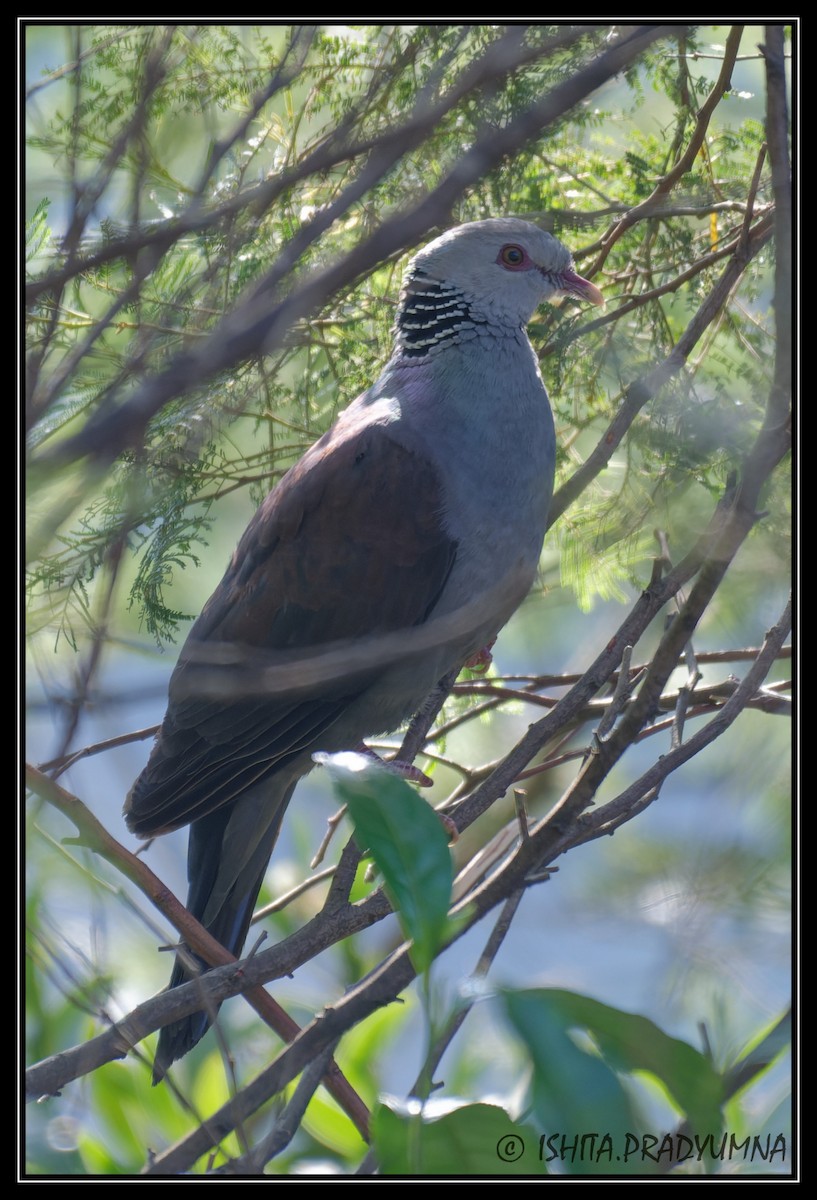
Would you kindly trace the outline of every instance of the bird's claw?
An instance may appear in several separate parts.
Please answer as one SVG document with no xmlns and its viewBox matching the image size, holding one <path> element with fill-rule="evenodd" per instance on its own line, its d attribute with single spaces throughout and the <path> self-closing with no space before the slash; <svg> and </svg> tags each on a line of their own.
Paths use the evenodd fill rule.
<svg viewBox="0 0 817 1200">
<path fill-rule="evenodd" d="M 483 673 L 487 671 L 493 662 L 493 656 L 491 651 L 496 639 L 494 639 L 465 661 L 464 667 L 475 672 Z"/>
<path fill-rule="evenodd" d="M 414 783 L 421 787 L 433 787 L 433 780 L 419 769 L 412 764 L 398 759 L 385 761 L 374 751 L 362 743 L 356 747 L 356 751 L 381 766 L 389 773 L 405 779 L 409 782 Z"/>
<path fill-rule="evenodd" d="M 459 835 L 459 831 L 453 819 L 445 813 L 438 812 L 437 814 L 444 829 L 447 833 L 450 846 L 458 841 Z"/>
</svg>

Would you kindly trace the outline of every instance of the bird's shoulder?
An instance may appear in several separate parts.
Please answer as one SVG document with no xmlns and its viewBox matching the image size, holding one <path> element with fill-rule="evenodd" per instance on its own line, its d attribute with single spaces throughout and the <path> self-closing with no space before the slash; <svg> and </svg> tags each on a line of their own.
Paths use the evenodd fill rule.
<svg viewBox="0 0 817 1200">
<path fill-rule="evenodd" d="M 426 619 L 438 599 L 456 555 L 456 543 L 445 527 L 443 482 L 440 472 L 409 423 L 387 417 L 388 407 L 357 403 L 292 467 L 262 503 L 240 541 L 222 581 L 190 634 L 198 640 L 214 639 L 280 647 L 306 645 L 414 625 Z"/>
</svg>

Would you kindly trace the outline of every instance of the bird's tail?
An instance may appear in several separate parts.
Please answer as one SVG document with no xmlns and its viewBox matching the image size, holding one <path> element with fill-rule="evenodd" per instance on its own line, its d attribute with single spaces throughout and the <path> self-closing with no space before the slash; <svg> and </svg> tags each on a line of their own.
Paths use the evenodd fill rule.
<svg viewBox="0 0 817 1200">
<path fill-rule="evenodd" d="M 244 942 L 256 902 L 294 784 L 288 781 L 283 787 L 274 780 L 265 782 L 262 795 L 259 787 L 249 790 L 235 805 L 216 810 L 191 824 L 188 847 L 188 877 L 190 884 L 186 907 L 226 949 L 238 956 Z M 189 1052 L 205 1034 L 215 1015 L 216 1005 L 208 1011 L 197 1011 L 161 1029 L 153 1072 L 153 1084 L 160 1082 L 171 1064 Z M 168 987 L 172 989 L 194 977 L 197 972 L 186 968 L 181 956 L 177 956 Z M 201 973 L 208 967 L 188 951 L 185 958 L 194 960 Z"/>
</svg>

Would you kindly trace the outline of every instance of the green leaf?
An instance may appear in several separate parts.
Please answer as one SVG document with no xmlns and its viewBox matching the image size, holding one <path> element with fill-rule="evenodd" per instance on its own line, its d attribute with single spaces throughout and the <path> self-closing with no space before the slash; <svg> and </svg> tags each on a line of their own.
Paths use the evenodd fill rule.
<svg viewBox="0 0 817 1200">
<path fill-rule="evenodd" d="M 535 1110 L 544 1127 L 573 1133 L 600 1129 L 611 1134 L 615 1151 L 627 1145 L 627 1135 L 638 1129 L 638 1121 L 617 1073 L 647 1072 L 660 1080 L 687 1118 L 693 1133 L 717 1135 L 722 1125 L 723 1082 L 711 1063 L 699 1052 L 681 1040 L 670 1037 L 647 1018 L 618 1010 L 587 997 L 561 990 L 537 990 L 505 993 L 506 1012 L 530 1051 L 534 1067 L 533 1097 Z M 633 1163 L 611 1161 L 605 1164 L 600 1160 L 582 1164 L 593 1171 L 632 1172 Z M 576 1030 L 591 1039 L 587 1050 L 576 1043 Z"/>
<path fill-rule="evenodd" d="M 412 941 L 411 958 L 419 973 L 427 970 L 444 940 L 453 874 L 447 837 L 437 816 L 426 802 L 404 781 L 380 768 L 367 765 L 361 755 L 334 755 L 324 760 L 332 774 L 336 793 L 348 807 L 355 825 L 355 838 L 361 850 L 369 850 L 383 877 L 386 889 L 395 906 L 405 937 Z"/>
<path fill-rule="evenodd" d="M 490 1176 L 547 1174 L 539 1155 L 539 1139 L 532 1127 L 514 1122 L 502 1107 L 485 1104 L 464 1105 L 434 1120 L 421 1115 L 400 1114 L 383 1105 L 373 1114 L 372 1125 L 373 1144 L 381 1171 L 384 1175 L 439 1175 Z"/>
<path fill-rule="evenodd" d="M 569 993 L 533 991 L 505 993 L 506 1010 L 517 1032 L 526 1044 L 533 1063 L 533 1107 L 543 1135 L 565 1138 L 568 1150 L 559 1156 L 563 1169 L 570 1174 L 624 1173 L 625 1169 L 618 1152 L 636 1123 L 626 1092 L 615 1073 L 603 1059 L 582 1049 L 571 1035 L 571 1030 L 582 1023 L 563 1010 L 560 1000 Z M 600 1139 L 606 1136 L 611 1140 L 602 1144 Z"/>
<path fill-rule="evenodd" d="M 749 1045 L 743 1055 L 728 1072 L 726 1084 L 728 1092 L 732 1094 L 756 1082 L 774 1062 L 791 1045 L 791 1012 L 789 1011 L 770 1026 L 759 1032 Z"/>
<path fill-rule="evenodd" d="M 337 1103 L 319 1089 L 310 1101 L 302 1122 L 304 1131 L 328 1151 L 341 1157 L 350 1164 L 358 1163 L 367 1148 L 360 1134 L 346 1113 L 341 1110 Z"/>
</svg>

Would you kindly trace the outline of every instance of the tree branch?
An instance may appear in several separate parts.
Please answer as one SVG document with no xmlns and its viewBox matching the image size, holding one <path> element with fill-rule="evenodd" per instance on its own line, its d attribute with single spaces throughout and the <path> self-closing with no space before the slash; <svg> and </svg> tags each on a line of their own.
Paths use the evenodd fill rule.
<svg viewBox="0 0 817 1200">
<path fill-rule="evenodd" d="M 169 400 L 184 395 L 210 377 L 257 353 L 270 354 L 282 341 L 293 322 L 311 315 L 332 297 L 394 253 L 412 245 L 433 226 L 442 223 L 454 202 L 469 186 L 509 154 L 516 151 L 575 106 L 582 99 L 637 58 L 647 46 L 665 34 L 664 26 L 646 26 L 633 29 L 621 42 L 599 55 L 596 60 L 556 87 L 505 126 L 480 137 L 442 181 L 414 207 L 384 221 L 372 235 L 329 268 L 308 274 L 284 299 L 271 305 L 266 297 L 271 279 L 280 273 L 277 265 L 230 314 L 224 317 L 205 342 L 176 357 L 167 368 L 145 382 L 120 404 L 112 403 L 89 418 L 83 430 L 37 458 L 37 467 L 46 470 L 86 457 L 109 462 L 126 448 L 140 443 L 147 423 Z M 365 169 L 365 188 L 359 180 L 346 191 L 346 207 L 390 168 L 399 152 L 389 147 Z M 323 232 L 327 221 L 309 226 L 312 233 Z M 407 140 L 409 148 L 424 135 L 424 131 Z"/>
</svg>

